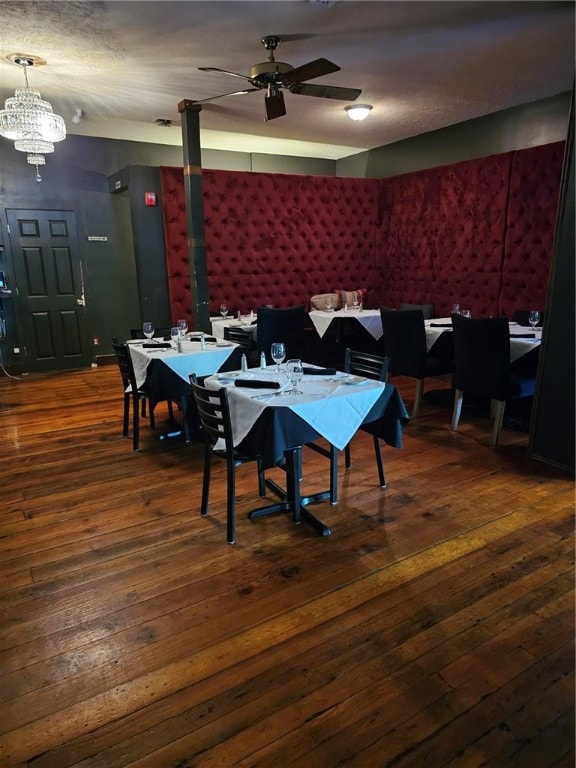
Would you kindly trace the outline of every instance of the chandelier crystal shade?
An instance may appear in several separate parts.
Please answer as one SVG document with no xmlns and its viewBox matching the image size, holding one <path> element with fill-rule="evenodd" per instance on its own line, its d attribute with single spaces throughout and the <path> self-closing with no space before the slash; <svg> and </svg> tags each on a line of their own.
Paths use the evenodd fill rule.
<svg viewBox="0 0 576 768">
<path fill-rule="evenodd" d="M 13 62 L 23 67 L 26 85 L 22 88 L 17 88 L 13 97 L 6 99 L 5 106 L 0 112 L 0 136 L 13 141 L 16 150 L 27 153 L 27 159 L 29 163 L 37 166 L 46 164 L 44 155 L 54 152 L 54 143 L 61 141 L 66 137 L 66 126 L 63 118 L 55 114 L 50 103 L 42 99 L 39 91 L 29 87 L 28 83 L 27 70 L 34 62 L 33 58 L 15 57 Z M 37 180 L 42 180 L 37 170 Z"/>
</svg>

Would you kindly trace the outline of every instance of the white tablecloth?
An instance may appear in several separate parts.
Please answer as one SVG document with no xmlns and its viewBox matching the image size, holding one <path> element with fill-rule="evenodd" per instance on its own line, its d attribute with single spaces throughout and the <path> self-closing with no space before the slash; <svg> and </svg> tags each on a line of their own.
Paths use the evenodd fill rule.
<svg viewBox="0 0 576 768">
<path fill-rule="evenodd" d="M 188 383 L 190 374 L 194 373 L 198 376 L 205 376 L 213 373 L 219 369 L 238 345 L 230 343 L 229 345 L 220 347 L 213 343 L 206 343 L 206 350 L 202 350 L 200 341 L 186 341 L 183 342 L 183 352 L 179 353 L 174 349 L 161 348 L 157 350 L 142 347 L 142 341 L 134 341 L 128 342 L 133 363 L 138 387 L 142 386 L 145 382 L 147 368 L 152 360 L 159 359 Z"/>
<path fill-rule="evenodd" d="M 511 322 L 509 326 L 510 330 L 510 362 L 513 362 L 529 352 L 541 344 L 542 333 L 541 329 L 526 328 L 515 323 Z M 430 320 L 425 320 L 427 350 L 429 351 L 441 335 L 446 332 L 452 333 L 451 318 L 447 318 L 437 318 Z M 515 338 L 516 335 L 523 335 L 528 333 L 534 333 L 535 338 Z"/>
<path fill-rule="evenodd" d="M 382 327 L 380 310 L 361 310 L 349 309 L 345 310 L 329 311 L 313 310 L 308 314 L 320 337 L 322 338 L 335 318 L 340 318 L 346 320 L 359 322 L 377 341 L 382 335 Z"/>
<path fill-rule="evenodd" d="M 343 383 L 348 377 L 343 373 L 337 374 L 337 381 L 331 376 L 305 375 L 297 387 L 303 395 L 291 395 L 284 391 L 269 389 L 236 387 L 228 373 L 207 377 L 204 385 L 215 390 L 225 385 L 228 389 L 234 445 L 241 443 L 266 407 L 287 407 L 313 427 L 323 437 L 340 450 L 346 446 L 384 390 L 385 384 L 370 379 L 359 385 L 350 385 Z M 284 373 L 276 374 L 273 365 L 265 369 L 250 369 L 247 375 L 258 380 L 269 380 L 281 383 L 283 389 L 290 386 Z"/>
</svg>

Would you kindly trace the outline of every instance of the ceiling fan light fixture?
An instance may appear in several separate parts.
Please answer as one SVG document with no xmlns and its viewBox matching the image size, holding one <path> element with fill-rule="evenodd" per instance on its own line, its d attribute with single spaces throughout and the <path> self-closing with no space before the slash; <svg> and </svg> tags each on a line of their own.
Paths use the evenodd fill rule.
<svg viewBox="0 0 576 768">
<path fill-rule="evenodd" d="M 373 108 L 372 105 L 360 104 L 362 105 L 354 105 L 348 106 L 344 108 L 349 118 L 355 121 L 361 121 L 367 118 Z"/>
</svg>

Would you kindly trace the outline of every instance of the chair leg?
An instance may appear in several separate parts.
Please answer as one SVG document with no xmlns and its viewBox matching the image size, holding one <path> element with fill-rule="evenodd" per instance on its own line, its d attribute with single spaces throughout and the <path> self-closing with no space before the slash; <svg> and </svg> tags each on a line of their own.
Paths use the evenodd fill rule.
<svg viewBox="0 0 576 768">
<path fill-rule="evenodd" d="M 173 405 L 171 400 L 169 399 L 167 402 L 168 413 L 169 417 L 170 423 L 174 423 Z"/>
<path fill-rule="evenodd" d="M 458 426 L 461 413 L 462 406 L 463 400 L 463 390 L 456 389 L 455 391 L 453 412 L 451 426 L 452 431 L 457 431 Z"/>
<path fill-rule="evenodd" d="M 230 545 L 235 543 L 235 466 L 232 458 L 228 456 L 227 463 L 227 541 Z"/>
<path fill-rule="evenodd" d="M 149 420 L 151 429 L 155 429 L 155 420 L 154 407 L 151 402 L 148 403 L 149 413 Z"/>
<path fill-rule="evenodd" d="M 334 506 L 338 501 L 338 452 L 334 445 L 330 444 L 330 501 Z"/>
<path fill-rule="evenodd" d="M 377 436 L 373 436 L 374 447 L 378 471 L 379 479 L 379 483 L 381 488 L 386 488 L 386 484 L 384 472 L 383 462 L 381 452 L 381 448 L 379 439 Z"/>
<path fill-rule="evenodd" d="M 131 397 L 130 393 L 124 393 L 124 401 L 123 424 L 123 436 L 125 437 L 128 435 L 129 431 L 130 403 Z"/>
<path fill-rule="evenodd" d="M 139 409 L 140 403 L 138 394 L 135 393 L 133 396 L 133 451 L 139 451 L 139 420 L 140 416 Z"/>
<path fill-rule="evenodd" d="M 416 388 L 415 395 L 412 412 L 412 418 L 416 418 L 419 412 L 420 404 L 422 398 L 424 385 L 424 379 L 418 379 L 416 383 Z"/>
<path fill-rule="evenodd" d="M 350 443 L 345 446 L 344 452 L 345 456 L 345 465 L 346 469 L 350 469 L 351 465 Z"/>
<path fill-rule="evenodd" d="M 494 423 L 491 438 L 491 444 L 495 447 L 498 443 L 500 433 L 502 426 L 506 401 L 492 400 L 492 404 L 494 407 Z"/>
<path fill-rule="evenodd" d="M 202 516 L 207 516 L 211 473 L 212 447 L 207 443 L 205 443 L 204 460 L 204 467 L 201 502 L 201 509 L 200 511 Z"/>
</svg>

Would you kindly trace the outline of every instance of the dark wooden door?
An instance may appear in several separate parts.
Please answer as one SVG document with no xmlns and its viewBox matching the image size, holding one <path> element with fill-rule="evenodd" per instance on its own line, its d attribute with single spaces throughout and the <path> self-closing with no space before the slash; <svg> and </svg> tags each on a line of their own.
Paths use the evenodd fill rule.
<svg viewBox="0 0 576 768">
<path fill-rule="evenodd" d="M 89 366 L 91 361 L 91 350 L 88 339 L 82 268 L 78 244 L 75 215 L 74 211 L 45 211 L 8 209 L 7 213 L 17 289 L 16 312 L 23 369 L 30 372 L 59 370 Z"/>
</svg>

